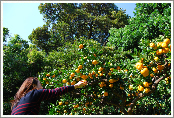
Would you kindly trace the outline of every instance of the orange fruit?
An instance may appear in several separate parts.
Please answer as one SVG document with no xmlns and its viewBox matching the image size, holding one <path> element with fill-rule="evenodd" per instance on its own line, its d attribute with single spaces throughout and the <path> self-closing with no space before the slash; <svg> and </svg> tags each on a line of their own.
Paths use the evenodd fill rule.
<svg viewBox="0 0 174 118">
<path fill-rule="evenodd" d="M 144 91 L 146 93 L 148 93 L 150 90 L 150 88 L 145 88 Z"/>
<path fill-rule="evenodd" d="M 95 71 L 92 71 L 92 75 L 95 75 Z"/>
<path fill-rule="evenodd" d="M 81 78 L 85 80 L 89 77 L 85 75 L 82 75 Z"/>
<path fill-rule="evenodd" d="M 79 64 L 78 69 L 82 69 L 83 67 L 84 66 L 80 65 Z"/>
<path fill-rule="evenodd" d="M 71 73 L 71 77 L 74 77 L 75 75 L 75 73 Z"/>
<path fill-rule="evenodd" d="M 110 84 L 109 87 L 112 88 L 113 86 L 113 84 Z"/>
<path fill-rule="evenodd" d="M 154 66 L 152 69 L 154 72 L 155 73 L 157 73 L 157 70 Z"/>
<path fill-rule="evenodd" d="M 76 69 L 75 72 L 78 73 L 81 71 L 78 69 Z"/>
<path fill-rule="evenodd" d="M 94 57 L 96 57 L 96 54 L 94 54 Z"/>
<path fill-rule="evenodd" d="M 93 60 L 92 63 L 93 65 L 97 65 L 95 64 L 99 63 L 95 60 Z"/>
<path fill-rule="evenodd" d="M 163 51 L 163 53 L 168 53 L 169 52 L 169 48 L 164 48 Z"/>
<path fill-rule="evenodd" d="M 164 41 L 161 45 L 162 48 L 167 48 L 168 46 Z"/>
<path fill-rule="evenodd" d="M 62 82 L 65 83 L 68 81 L 65 79 L 63 79 Z"/>
<path fill-rule="evenodd" d="M 86 111 L 86 108 L 83 108 L 83 111 Z"/>
<path fill-rule="evenodd" d="M 108 92 L 104 92 L 104 96 L 108 96 Z"/>
<path fill-rule="evenodd" d="M 43 78 L 44 81 L 46 81 L 46 78 Z"/>
<path fill-rule="evenodd" d="M 133 85 L 129 85 L 129 89 L 132 90 L 133 90 Z"/>
<path fill-rule="evenodd" d="M 160 47 L 162 43 L 163 42 L 158 42 L 157 45 L 157 47 Z"/>
<path fill-rule="evenodd" d="M 112 75 L 110 71 L 108 74 L 110 77 Z"/>
<path fill-rule="evenodd" d="M 152 43 L 150 43 L 150 47 L 153 47 L 151 48 L 155 47 L 155 45 L 152 41 Z"/>
<path fill-rule="evenodd" d="M 141 70 L 141 74 L 145 77 L 147 77 L 149 75 L 149 71 L 148 68 L 143 68 L 143 70 Z"/>
<path fill-rule="evenodd" d="M 79 47 L 81 50 L 83 48 L 83 44 L 80 44 Z"/>
<path fill-rule="evenodd" d="M 114 79 L 110 79 L 109 81 L 110 83 L 114 83 Z"/>
<path fill-rule="evenodd" d="M 151 73 L 150 76 L 153 77 L 155 76 Z"/>
<path fill-rule="evenodd" d="M 45 75 L 48 77 L 51 75 L 49 73 Z"/>
<path fill-rule="evenodd" d="M 98 77 L 98 74 L 96 74 L 95 77 Z"/>
<path fill-rule="evenodd" d="M 70 83 L 68 82 L 65 84 L 70 85 Z"/>
<path fill-rule="evenodd" d="M 138 96 L 138 93 L 136 93 L 136 96 Z"/>
<path fill-rule="evenodd" d="M 157 57 L 155 57 L 154 60 L 157 61 L 160 59 Z"/>
<path fill-rule="evenodd" d="M 143 86 L 145 87 L 149 87 L 149 83 L 147 82 L 143 82 Z"/>
<path fill-rule="evenodd" d="M 55 75 L 53 75 L 52 78 L 55 78 Z"/>
<path fill-rule="evenodd" d="M 120 85 L 120 89 L 123 90 L 124 88 L 125 87 L 121 87 Z"/>
<path fill-rule="evenodd" d="M 159 70 L 163 70 L 164 69 L 164 65 L 159 65 L 158 63 L 157 68 Z"/>
<path fill-rule="evenodd" d="M 98 85 L 102 88 L 103 86 L 103 84 Z"/>
<path fill-rule="evenodd" d="M 110 71 L 113 72 L 113 69 L 115 68 L 110 68 Z"/>
<path fill-rule="evenodd" d="M 135 69 L 141 70 L 143 68 L 143 64 L 141 62 L 137 62 L 135 66 L 137 68 Z"/>
<path fill-rule="evenodd" d="M 100 67 L 99 70 L 100 71 L 101 71 L 105 68 Z"/>
<path fill-rule="evenodd" d="M 75 85 L 76 81 L 72 81 L 71 84 L 71 85 Z"/>
<path fill-rule="evenodd" d="M 120 70 L 120 66 L 117 66 L 117 70 Z"/>
<path fill-rule="evenodd" d="M 163 43 L 164 41 L 167 45 L 168 44 L 170 43 L 170 39 L 166 38 L 167 39 L 164 39 Z"/>
<path fill-rule="evenodd" d="M 80 81 L 80 78 L 76 78 L 76 81 Z"/>
<path fill-rule="evenodd" d="M 144 89 L 145 88 L 140 85 L 138 87 L 139 92 L 140 91 L 143 91 Z"/>
<path fill-rule="evenodd" d="M 49 81 L 47 81 L 46 84 L 49 84 Z"/>
<path fill-rule="evenodd" d="M 59 102 L 59 105 L 63 105 L 63 102 Z"/>
</svg>

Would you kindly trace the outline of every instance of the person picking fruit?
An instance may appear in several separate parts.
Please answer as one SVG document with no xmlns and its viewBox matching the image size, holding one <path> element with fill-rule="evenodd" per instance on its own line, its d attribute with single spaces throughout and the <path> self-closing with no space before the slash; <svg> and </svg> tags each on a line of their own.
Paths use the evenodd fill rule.
<svg viewBox="0 0 174 118">
<path fill-rule="evenodd" d="M 54 98 L 61 95 L 65 94 L 78 88 L 82 88 L 83 86 L 87 85 L 87 81 L 83 81 L 83 80 L 78 82 L 77 84 L 69 86 L 65 86 L 53 89 L 43 89 L 43 88 L 38 78 L 34 77 L 30 77 L 26 79 L 21 86 L 14 97 L 14 100 L 11 101 L 11 111 L 12 109 L 11 115 L 38 115 L 40 107 L 41 101 L 43 101 L 49 99 Z"/>
</svg>

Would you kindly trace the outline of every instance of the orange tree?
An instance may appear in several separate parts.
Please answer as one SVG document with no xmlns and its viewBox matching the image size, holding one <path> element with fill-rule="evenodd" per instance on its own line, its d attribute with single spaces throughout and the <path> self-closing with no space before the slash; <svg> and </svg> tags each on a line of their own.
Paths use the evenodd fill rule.
<svg viewBox="0 0 174 118">
<path fill-rule="evenodd" d="M 69 61 L 68 65 L 59 67 L 55 67 L 53 71 L 39 73 L 39 78 L 44 88 L 52 88 L 70 85 L 73 85 L 79 81 L 84 79 L 89 84 L 82 89 L 75 90 L 72 92 L 62 96 L 53 102 L 48 106 L 48 110 L 50 115 L 61 115 L 65 114 L 72 115 L 83 115 L 81 114 L 90 115 L 116 115 L 123 114 L 127 115 L 136 114 L 171 114 L 171 100 L 170 96 L 171 90 L 171 81 L 170 77 L 171 73 L 171 56 L 170 39 L 163 36 L 161 36 L 156 39 L 151 40 L 153 41 L 145 40 L 141 40 L 140 47 L 143 51 L 141 53 L 134 51 L 133 55 L 131 51 L 123 52 L 122 49 L 116 50 L 111 47 L 103 47 L 95 41 L 91 40 L 86 40 L 82 39 L 76 41 L 68 47 L 64 49 L 65 51 L 69 50 L 67 53 L 67 57 Z M 127 55 L 132 55 L 133 58 L 130 59 Z M 165 110 L 164 107 L 169 107 Z"/>
</svg>

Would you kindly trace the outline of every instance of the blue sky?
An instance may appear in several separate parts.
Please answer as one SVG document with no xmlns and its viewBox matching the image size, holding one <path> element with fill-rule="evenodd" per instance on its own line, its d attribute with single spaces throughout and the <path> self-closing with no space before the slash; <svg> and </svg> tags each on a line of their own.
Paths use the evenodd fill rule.
<svg viewBox="0 0 174 118">
<path fill-rule="evenodd" d="M 19 34 L 21 38 L 22 38 L 28 41 L 28 37 L 31 33 L 33 29 L 43 26 L 45 23 L 43 20 L 43 15 L 41 15 L 38 9 L 38 7 L 40 3 L 21 3 L 17 2 L 19 3 L 3 3 L 3 16 L 0 18 L 3 18 L 3 27 L 5 27 L 9 29 L 10 30 L 10 34 L 13 38 L 14 34 Z M 126 9 L 126 14 L 127 14 L 132 17 L 134 17 L 133 11 L 135 11 L 134 8 L 136 7 L 135 3 L 115 3 L 119 9 L 122 8 L 122 9 Z"/>
</svg>

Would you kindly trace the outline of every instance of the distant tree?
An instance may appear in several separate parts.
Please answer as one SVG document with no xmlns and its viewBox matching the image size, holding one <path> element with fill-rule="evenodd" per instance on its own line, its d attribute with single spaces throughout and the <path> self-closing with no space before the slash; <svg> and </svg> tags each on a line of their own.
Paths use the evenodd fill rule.
<svg viewBox="0 0 174 118">
<path fill-rule="evenodd" d="M 28 38 L 41 49 L 43 49 L 47 52 L 50 50 L 57 50 L 57 47 L 62 46 L 65 42 L 69 41 L 72 42 L 76 39 L 74 38 L 80 39 L 78 38 L 84 37 L 87 39 L 92 39 L 96 40 L 102 44 L 108 39 L 109 35 L 109 28 L 114 27 L 118 28 L 123 27 L 128 24 L 128 20 L 129 16 L 124 13 L 126 12 L 122 10 L 118 10 L 118 8 L 115 4 L 111 3 L 78 3 L 80 4 L 74 3 L 47 3 L 45 4 L 40 4 L 39 8 L 41 15 L 42 13 L 45 21 L 46 21 L 46 25 L 43 26 L 44 27 L 39 30 L 37 27 Z M 42 32 L 39 31 L 45 27 L 47 25 L 48 29 L 46 29 Z M 47 32 L 49 36 L 44 37 L 41 35 L 48 35 L 46 34 Z"/>
<path fill-rule="evenodd" d="M 4 27 L 3 28 L 3 42 L 6 42 L 8 37 L 10 36 L 9 33 L 9 29 Z"/>
</svg>

